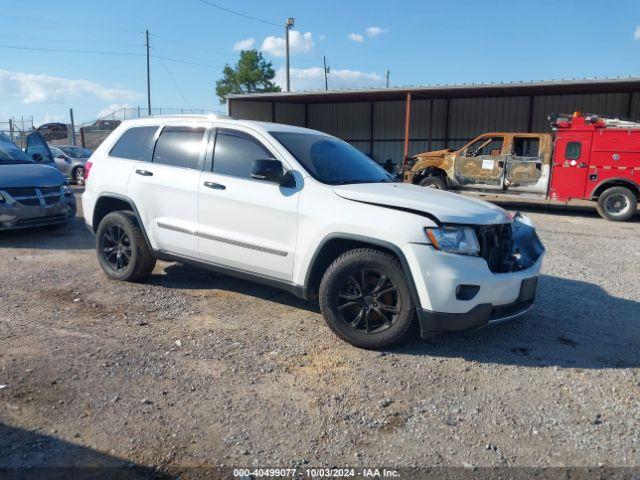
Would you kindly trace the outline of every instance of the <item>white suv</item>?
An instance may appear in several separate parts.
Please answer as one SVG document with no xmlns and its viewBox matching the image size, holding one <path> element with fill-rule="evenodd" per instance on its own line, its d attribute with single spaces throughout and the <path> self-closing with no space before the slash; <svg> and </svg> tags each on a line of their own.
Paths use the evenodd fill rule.
<svg viewBox="0 0 640 480">
<path fill-rule="evenodd" d="M 95 151 L 85 169 L 86 189 L 83 195 L 84 218 L 97 237 L 97 254 L 101 267 L 112 278 L 131 282 L 151 274 L 157 259 L 186 262 L 279 287 L 305 299 L 318 300 L 327 325 L 341 338 L 354 345 L 366 348 L 379 348 L 406 339 L 417 325 L 425 338 L 439 331 L 469 329 L 520 315 L 532 307 L 544 249 L 529 221 L 490 204 L 453 193 L 395 182 L 385 170 L 350 144 L 321 132 L 296 127 L 211 116 L 151 117 L 123 122 Z"/>
</svg>

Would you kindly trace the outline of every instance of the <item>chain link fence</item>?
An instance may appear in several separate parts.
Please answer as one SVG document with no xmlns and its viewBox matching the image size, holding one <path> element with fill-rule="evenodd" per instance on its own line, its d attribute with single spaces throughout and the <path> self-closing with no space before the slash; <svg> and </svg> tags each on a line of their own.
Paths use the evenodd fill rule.
<svg viewBox="0 0 640 480">
<path fill-rule="evenodd" d="M 93 150 L 98 147 L 107 136 L 124 120 L 161 115 L 227 114 L 223 112 L 197 108 L 163 107 L 152 108 L 150 116 L 146 107 L 128 107 L 116 110 L 93 121 L 76 124 L 73 133 L 70 124 L 58 123 L 49 125 L 58 125 L 57 131 L 44 130 L 40 132 L 50 144 L 55 145 L 75 144 Z M 27 135 L 36 129 L 33 122 L 33 116 L 28 117 L 12 118 L 5 121 L 0 121 L 0 132 L 21 148 L 25 148 Z"/>
<path fill-rule="evenodd" d="M 11 118 L 6 121 L 0 121 L 0 134 L 10 139 L 10 140 L 21 148 L 26 147 L 26 138 L 28 134 L 32 132 L 35 128 L 33 124 L 33 116 L 28 116 L 30 117 Z"/>
</svg>

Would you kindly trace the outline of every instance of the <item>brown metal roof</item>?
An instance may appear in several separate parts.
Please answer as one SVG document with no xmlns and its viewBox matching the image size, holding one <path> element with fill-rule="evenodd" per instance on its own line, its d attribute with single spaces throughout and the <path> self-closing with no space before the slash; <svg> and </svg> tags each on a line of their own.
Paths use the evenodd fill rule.
<svg viewBox="0 0 640 480">
<path fill-rule="evenodd" d="M 435 98 L 458 97 L 536 95 L 569 93 L 573 94 L 584 93 L 606 93 L 640 91 L 640 77 L 635 77 L 622 78 L 583 79 L 498 83 L 458 84 L 398 87 L 386 88 L 356 89 L 261 93 L 241 94 L 231 94 L 226 97 L 230 100 L 240 100 L 314 103 L 319 102 L 361 101 L 382 100 L 395 100 L 405 98 L 407 93 L 411 93 L 413 98 Z"/>
</svg>

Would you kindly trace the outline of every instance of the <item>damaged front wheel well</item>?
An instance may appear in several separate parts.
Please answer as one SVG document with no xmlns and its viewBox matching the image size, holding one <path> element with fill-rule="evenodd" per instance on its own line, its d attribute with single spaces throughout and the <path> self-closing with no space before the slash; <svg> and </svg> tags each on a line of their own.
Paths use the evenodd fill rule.
<svg viewBox="0 0 640 480">
<path fill-rule="evenodd" d="M 445 171 L 437 167 L 431 166 L 419 170 L 413 178 L 412 183 L 419 184 L 421 180 L 427 177 L 435 177 L 439 178 L 448 185 L 447 175 Z"/>
</svg>

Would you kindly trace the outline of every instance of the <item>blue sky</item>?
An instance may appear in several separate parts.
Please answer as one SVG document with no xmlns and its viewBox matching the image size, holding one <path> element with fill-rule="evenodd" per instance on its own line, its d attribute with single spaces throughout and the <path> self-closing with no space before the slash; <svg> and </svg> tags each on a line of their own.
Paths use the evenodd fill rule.
<svg viewBox="0 0 640 480">
<path fill-rule="evenodd" d="M 637 0 L 595 1 L 433 1 L 429 0 L 387 1 L 249 1 L 211 0 L 215 4 L 281 25 L 289 15 L 297 21 L 292 36 L 292 88 L 299 90 L 323 88 L 322 58 L 325 54 L 331 69 L 329 88 L 383 87 L 385 71 L 389 67 L 392 86 L 444 83 L 468 83 L 594 77 L 640 76 L 640 4 Z M 225 63 L 237 60 L 236 44 L 262 49 L 278 73 L 277 81 L 283 82 L 282 27 L 247 19 L 207 5 L 203 0 L 138 0 L 82 1 L 59 0 L 52 2 L 24 0 L 18 3 L 0 0 L 0 123 L 10 116 L 34 115 L 36 125 L 45 121 L 67 121 L 69 107 L 73 107 L 78 121 L 91 121 L 99 114 L 124 105 L 146 106 L 146 86 L 143 30 L 150 30 L 152 50 L 152 101 L 154 106 L 202 108 L 212 110 L 224 110 L 215 96 L 214 85 Z M 50 51 L 40 49 L 109 52 L 118 54 L 90 54 Z"/>
</svg>

